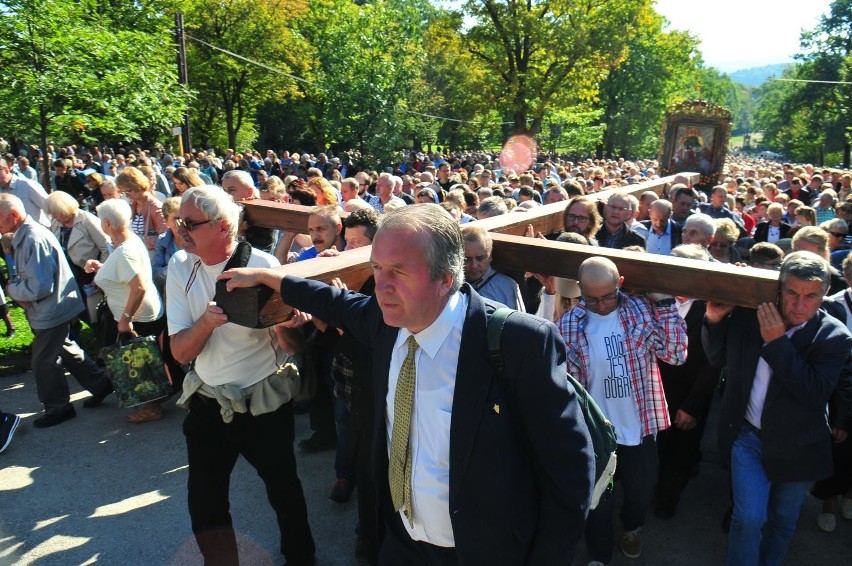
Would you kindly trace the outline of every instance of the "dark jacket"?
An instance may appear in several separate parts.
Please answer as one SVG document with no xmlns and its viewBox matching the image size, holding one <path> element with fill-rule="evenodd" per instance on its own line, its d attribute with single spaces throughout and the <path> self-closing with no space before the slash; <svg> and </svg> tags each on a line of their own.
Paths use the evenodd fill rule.
<svg viewBox="0 0 852 566">
<path fill-rule="evenodd" d="M 594 470 L 591 442 L 573 390 L 565 378 L 566 349 L 556 327 L 549 322 L 520 312 L 509 318 L 503 332 L 503 343 L 524 345 L 503 351 L 507 374 L 523 381 L 511 396 L 504 391 L 489 361 L 486 333 L 487 320 L 497 304 L 485 301 L 465 283 L 460 291 L 470 296 L 462 334 L 450 425 L 449 508 L 459 565 L 563 565 L 572 561 L 587 513 Z M 386 521 L 399 519 L 391 508 L 388 480 L 388 448 L 385 421 L 388 374 L 392 351 L 399 329 L 385 325 L 376 298 L 343 291 L 316 281 L 287 277 L 281 283 L 281 296 L 287 304 L 310 313 L 372 346 L 376 413 L 373 458 L 380 517 Z"/>
<path fill-rule="evenodd" d="M 731 315 L 717 324 L 704 323 L 702 341 L 709 360 L 717 367 L 727 367 L 727 383 L 720 416 L 718 438 L 723 457 L 729 459 L 732 445 L 743 425 L 759 359 L 763 356 L 773 372 L 768 388 L 761 420 L 761 436 L 765 471 L 770 481 L 797 482 L 818 480 L 832 475 L 831 433 L 827 420 L 827 403 L 833 392 L 852 349 L 852 337 L 842 323 L 821 310 L 790 338 L 783 336 L 764 345 L 755 309 L 736 308 Z"/>
<path fill-rule="evenodd" d="M 601 247 L 610 247 L 613 249 L 623 249 L 629 246 L 639 246 L 645 249 L 645 239 L 640 235 L 632 231 L 625 225 L 619 230 L 620 233 L 615 245 L 607 246 L 607 241 L 610 235 L 604 223 L 595 236 Z"/>
<path fill-rule="evenodd" d="M 766 242 L 768 238 L 769 228 L 769 222 L 761 222 L 756 226 L 753 237 L 756 242 Z M 787 238 L 791 229 L 791 225 L 782 221 L 780 224 L 780 239 Z"/>
</svg>

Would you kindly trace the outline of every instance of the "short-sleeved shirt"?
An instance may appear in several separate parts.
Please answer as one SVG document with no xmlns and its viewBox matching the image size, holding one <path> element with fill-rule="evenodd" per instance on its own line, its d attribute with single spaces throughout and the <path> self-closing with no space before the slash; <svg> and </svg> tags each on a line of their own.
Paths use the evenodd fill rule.
<svg viewBox="0 0 852 566">
<path fill-rule="evenodd" d="M 153 281 L 150 259 L 146 246 L 138 236 L 131 234 L 125 242 L 115 248 L 98 271 L 94 279 L 95 284 L 102 289 L 115 320 L 120 320 L 126 308 L 130 295 L 130 282 L 137 274 L 141 276 L 145 293 L 141 304 L 132 317 L 132 322 L 152 322 L 163 316 L 163 305 Z"/>
<path fill-rule="evenodd" d="M 227 323 L 215 329 L 195 361 L 195 370 L 204 383 L 211 386 L 230 384 L 242 388 L 255 384 L 273 373 L 291 357 L 279 349 L 272 328 L 255 329 Z M 207 266 L 196 256 L 180 249 L 170 260 L 166 282 L 166 290 L 169 334 L 173 336 L 182 330 L 190 328 L 203 314 L 214 297 L 216 278 L 223 271 L 227 260 L 215 265 Z M 253 248 L 247 267 L 277 267 L 279 263 L 274 256 Z"/>
</svg>

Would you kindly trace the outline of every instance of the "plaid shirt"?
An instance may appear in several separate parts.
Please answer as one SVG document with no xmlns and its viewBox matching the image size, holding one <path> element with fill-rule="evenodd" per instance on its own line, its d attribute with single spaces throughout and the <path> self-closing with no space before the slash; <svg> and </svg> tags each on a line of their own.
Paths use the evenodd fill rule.
<svg viewBox="0 0 852 566">
<path fill-rule="evenodd" d="M 671 426 L 657 359 L 672 365 L 680 365 L 685 362 L 687 351 L 687 337 L 685 321 L 679 316 L 676 306 L 666 307 L 655 307 L 644 296 L 633 296 L 619 292 L 619 320 L 624 331 L 628 370 L 639 411 L 643 437 L 654 434 Z M 557 324 L 566 344 L 568 355 L 568 369 L 584 387 L 589 388 L 589 364 L 590 350 L 585 331 L 588 321 L 585 303 L 582 299 L 578 306 L 567 312 Z"/>
</svg>

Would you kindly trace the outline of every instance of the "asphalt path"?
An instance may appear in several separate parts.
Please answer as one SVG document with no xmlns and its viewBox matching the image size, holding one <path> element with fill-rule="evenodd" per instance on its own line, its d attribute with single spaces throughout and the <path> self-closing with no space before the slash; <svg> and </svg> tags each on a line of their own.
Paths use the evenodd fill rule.
<svg viewBox="0 0 852 566">
<path fill-rule="evenodd" d="M 22 415 L 22 422 L 10 446 L 0 456 L 0 565 L 191 565 L 203 563 L 191 533 L 186 503 L 187 461 L 181 426 L 185 411 L 174 407 L 174 399 L 166 403 L 164 420 L 132 425 L 123 418 L 130 411 L 118 408 L 113 395 L 98 409 L 83 409 L 81 401 L 89 395 L 70 379 L 77 418 L 49 429 L 34 429 L 31 424 L 40 409 L 31 373 L 0 378 L 0 409 Z M 726 555 L 726 537 L 719 528 L 727 503 L 726 475 L 720 466 L 711 422 L 705 440 L 700 475 L 691 482 L 673 519 L 661 522 L 650 514 L 643 532 L 643 555 L 633 561 L 617 555 L 611 565 L 723 565 Z M 356 515 L 355 498 L 343 505 L 327 500 L 334 478 L 333 465 L 334 453 L 300 454 L 297 449 L 298 466 L 306 496 L 311 526 L 318 548 L 318 566 L 356 565 L 354 554 Z M 243 565 L 281 565 L 276 522 L 261 481 L 251 467 L 241 458 L 234 471 L 231 484 L 231 508 Z M 839 518 L 837 531 L 825 534 L 815 526 L 821 502 L 809 497 L 802 511 L 798 529 L 785 564 L 800 566 L 852 566 L 852 522 Z M 307 416 L 296 416 L 297 440 L 310 435 Z M 574 564 L 586 564 L 587 558 L 582 545 Z"/>
</svg>

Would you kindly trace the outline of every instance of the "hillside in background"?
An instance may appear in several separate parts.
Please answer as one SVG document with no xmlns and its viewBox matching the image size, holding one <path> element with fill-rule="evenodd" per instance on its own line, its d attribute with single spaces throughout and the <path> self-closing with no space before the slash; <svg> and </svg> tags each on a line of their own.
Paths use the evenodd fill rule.
<svg viewBox="0 0 852 566">
<path fill-rule="evenodd" d="M 736 71 L 729 74 L 733 81 L 739 83 L 752 87 L 756 87 L 761 85 L 769 78 L 773 76 L 778 77 L 782 75 L 784 68 L 790 63 L 780 63 L 776 64 L 750 68 Z"/>
</svg>

